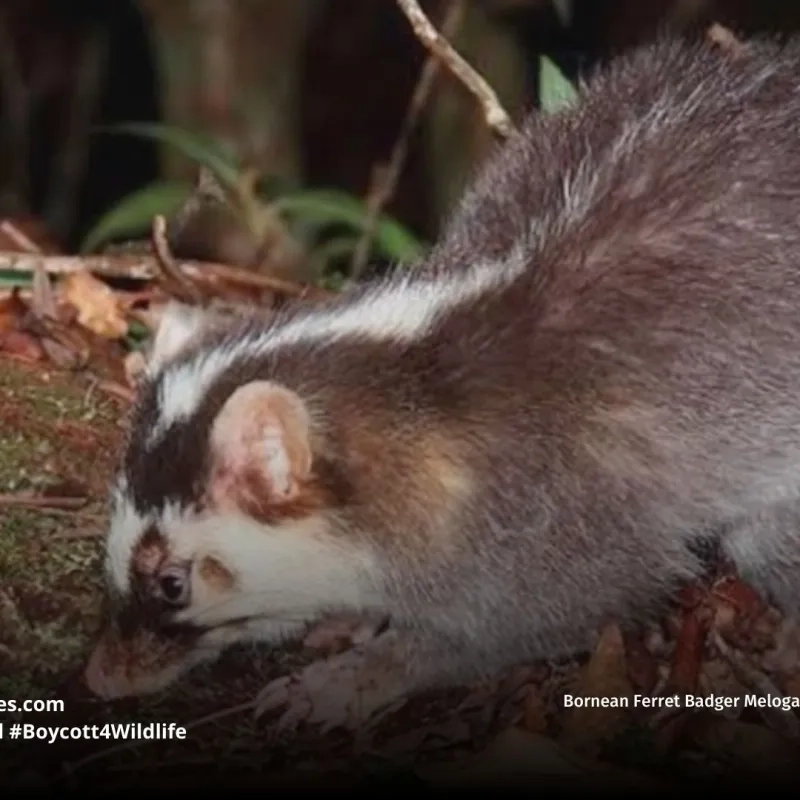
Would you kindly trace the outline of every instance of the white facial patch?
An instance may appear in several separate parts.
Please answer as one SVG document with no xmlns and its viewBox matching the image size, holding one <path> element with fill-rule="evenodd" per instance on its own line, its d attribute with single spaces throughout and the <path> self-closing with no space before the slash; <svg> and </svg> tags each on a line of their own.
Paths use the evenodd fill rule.
<svg viewBox="0 0 800 800">
<path fill-rule="evenodd" d="M 411 274 L 401 276 L 378 286 L 349 305 L 336 309 L 321 310 L 284 324 L 253 333 L 202 353 L 189 361 L 166 369 L 159 391 L 159 417 L 150 434 L 148 443 L 151 447 L 175 421 L 188 418 L 196 410 L 213 382 L 234 363 L 246 357 L 258 357 L 287 346 L 302 343 L 328 343 L 349 337 L 402 342 L 420 340 L 443 314 L 513 281 L 524 271 L 526 263 L 516 252 L 505 261 L 485 263 L 436 281 L 417 279 Z"/>
<path fill-rule="evenodd" d="M 114 585 L 120 592 L 127 593 L 130 588 L 130 567 L 135 546 L 151 522 L 152 518 L 140 515 L 136 510 L 128 494 L 127 482 L 123 477 L 111 492 L 111 517 L 106 549 L 106 571 Z"/>
<path fill-rule="evenodd" d="M 164 530 L 176 558 L 190 558 L 197 562 L 207 556 L 215 558 L 236 577 L 236 590 L 220 595 L 197 593 L 190 608 L 178 615 L 179 620 L 210 626 L 254 616 L 272 618 L 274 633 L 313 619 L 328 609 L 344 608 L 368 610 L 377 604 L 376 589 L 366 577 L 376 572 L 370 552 L 361 547 L 353 546 L 324 534 L 325 522 L 320 518 L 311 518 L 274 527 L 264 526 L 245 516 L 232 513 L 223 515 L 203 515 L 174 524 L 166 524 Z"/>
</svg>

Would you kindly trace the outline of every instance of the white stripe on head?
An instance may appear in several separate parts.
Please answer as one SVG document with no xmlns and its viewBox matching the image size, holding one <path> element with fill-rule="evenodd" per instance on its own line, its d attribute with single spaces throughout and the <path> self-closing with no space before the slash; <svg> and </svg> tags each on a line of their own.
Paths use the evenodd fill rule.
<svg viewBox="0 0 800 800">
<path fill-rule="evenodd" d="M 124 594 L 130 590 L 130 566 L 135 546 L 152 520 L 138 513 L 128 493 L 128 484 L 123 476 L 111 490 L 111 511 L 109 531 L 106 548 L 106 572 L 115 588 Z"/>
<path fill-rule="evenodd" d="M 159 391 L 159 416 L 148 437 L 148 445 L 152 446 L 174 422 L 187 418 L 197 409 L 210 386 L 232 365 L 243 358 L 258 357 L 295 344 L 325 344 L 347 338 L 357 338 L 375 341 L 413 342 L 423 337 L 443 314 L 513 281 L 525 269 L 525 259 L 515 253 L 507 261 L 480 264 L 462 272 L 456 270 L 449 276 L 435 280 L 416 278 L 409 273 L 380 284 L 348 305 L 332 309 L 311 310 L 307 315 L 251 333 L 200 353 L 187 361 L 165 368 Z"/>
</svg>

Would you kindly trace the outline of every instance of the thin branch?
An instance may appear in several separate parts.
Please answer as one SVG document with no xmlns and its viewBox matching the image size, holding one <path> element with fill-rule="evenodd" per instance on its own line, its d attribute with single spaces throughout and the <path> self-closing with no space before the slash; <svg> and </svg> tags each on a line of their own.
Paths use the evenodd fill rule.
<svg viewBox="0 0 800 800">
<path fill-rule="evenodd" d="M 482 107 L 486 123 L 496 135 L 505 139 L 513 133 L 514 127 L 509 116 L 500 103 L 495 92 L 482 76 L 470 66 L 435 28 L 420 7 L 417 0 L 396 0 L 399 6 L 409 21 L 417 37 L 434 56 L 441 60 L 475 97 Z"/>
<path fill-rule="evenodd" d="M 370 248 L 381 212 L 393 197 L 407 156 L 409 141 L 431 93 L 442 62 L 432 50 L 425 61 L 411 99 L 399 133 L 387 164 L 376 166 L 367 202 L 367 217 L 362 235 L 356 247 L 352 261 L 350 279 L 355 280 L 360 276 L 367 264 Z M 465 7 L 465 0 L 453 0 L 449 5 L 442 24 L 442 36 L 451 39 L 461 24 Z"/>
<path fill-rule="evenodd" d="M 170 250 L 166 235 L 167 225 L 166 220 L 161 214 L 154 218 L 152 228 L 152 243 L 156 261 L 167 284 L 174 285 L 181 299 L 197 304 L 201 303 L 203 299 L 203 294 L 194 282 L 185 275 L 178 266 Z"/>
<path fill-rule="evenodd" d="M 19 227 L 8 220 L 3 220 L 0 224 L 0 231 L 4 234 L 16 245 L 20 247 L 22 251 L 33 254 L 37 254 L 41 253 L 41 248 L 22 231 Z"/>
<path fill-rule="evenodd" d="M 8 508 L 12 507 L 21 508 L 76 510 L 83 508 L 88 503 L 88 499 L 83 497 L 51 497 L 26 493 L 19 494 L 0 494 L 0 508 Z"/>
<path fill-rule="evenodd" d="M 14 252 L 0 252 L 0 269 L 29 274 L 35 273 L 36 265 L 41 264 L 47 275 L 63 275 L 86 270 L 107 278 L 123 278 L 146 281 L 157 279 L 162 272 L 153 256 L 107 255 L 82 257 L 72 256 L 44 256 Z M 188 278 L 198 283 L 212 284 L 222 282 L 241 287 L 269 291 L 290 297 L 305 298 L 330 298 L 334 293 L 316 286 L 280 279 L 224 264 L 192 261 L 176 261 L 176 267 Z"/>
<path fill-rule="evenodd" d="M 132 390 L 113 381 L 106 380 L 102 380 L 97 383 L 97 388 L 105 393 L 125 402 L 132 403 L 135 398 L 135 392 Z"/>
</svg>

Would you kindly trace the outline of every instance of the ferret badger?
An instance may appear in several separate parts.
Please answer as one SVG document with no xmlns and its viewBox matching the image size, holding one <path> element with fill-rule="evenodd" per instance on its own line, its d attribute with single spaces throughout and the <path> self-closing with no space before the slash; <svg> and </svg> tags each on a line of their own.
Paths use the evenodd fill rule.
<svg viewBox="0 0 800 800">
<path fill-rule="evenodd" d="M 114 490 L 107 553 L 109 623 L 89 660 L 85 676 L 92 690 L 105 698 L 155 691 L 237 641 L 285 641 L 328 614 L 349 613 L 389 624 L 366 644 L 332 658 L 326 668 L 348 674 L 352 693 L 380 672 L 374 706 L 430 688 L 472 681 L 528 661 L 582 651 L 607 619 L 634 626 L 660 610 L 679 586 L 702 572 L 694 547 L 710 536 L 747 579 L 779 605 L 797 610 L 800 583 L 800 43 L 751 42 L 735 57 L 702 44 L 664 40 L 619 57 L 581 86 L 578 104 L 549 117 L 536 113 L 486 163 L 424 261 L 319 305 L 286 309 L 268 321 L 246 318 L 220 325 L 196 311 L 172 307 L 158 332 Z"/>
</svg>

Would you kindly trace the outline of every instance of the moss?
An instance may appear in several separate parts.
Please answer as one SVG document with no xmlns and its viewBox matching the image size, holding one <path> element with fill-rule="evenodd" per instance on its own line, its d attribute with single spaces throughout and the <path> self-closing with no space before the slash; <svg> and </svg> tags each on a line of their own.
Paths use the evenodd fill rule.
<svg viewBox="0 0 800 800">
<path fill-rule="evenodd" d="M 45 509 L 0 508 L 0 695 L 35 697 L 50 693 L 58 677 L 72 670 L 81 659 L 96 623 L 100 596 L 102 537 L 105 525 L 103 480 L 108 476 L 103 459 L 109 459 L 118 447 L 120 410 L 88 389 L 79 376 L 49 376 L 5 362 L 0 362 L 0 493 L 11 494 L 66 480 L 78 482 L 90 495 L 90 504 L 74 513 Z"/>
</svg>

